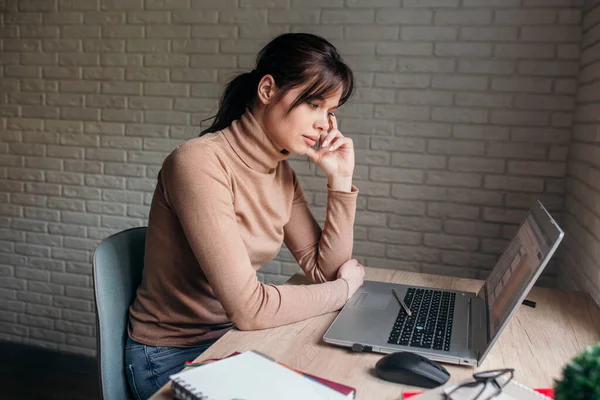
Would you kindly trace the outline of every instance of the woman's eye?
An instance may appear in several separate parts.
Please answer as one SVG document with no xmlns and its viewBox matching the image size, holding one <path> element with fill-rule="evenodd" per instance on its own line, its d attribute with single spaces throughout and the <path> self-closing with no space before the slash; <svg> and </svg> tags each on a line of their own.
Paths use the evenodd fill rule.
<svg viewBox="0 0 600 400">
<path fill-rule="evenodd" d="M 334 112 L 330 112 L 327 114 L 331 117 L 335 117 L 335 113 Z"/>
<path fill-rule="evenodd" d="M 318 105 L 314 103 L 308 102 L 309 106 L 312 108 L 318 108 Z"/>
</svg>

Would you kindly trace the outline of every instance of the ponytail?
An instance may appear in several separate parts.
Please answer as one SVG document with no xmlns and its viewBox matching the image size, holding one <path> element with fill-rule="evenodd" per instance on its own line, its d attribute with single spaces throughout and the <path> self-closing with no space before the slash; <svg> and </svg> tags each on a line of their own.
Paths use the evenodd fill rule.
<svg viewBox="0 0 600 400">
<path fill-rule="evenodd" d="M 201 132 L 199 136 L 209 132 L 216 132 L 229 126 L 235 120 L 241 118 L 247 107 L 250 107 L 256 93 L 258 82 L 257 78 L 259 75 L 256 70 L 251 71 L 237 76 L 227 85 L 220 102 L 219 108 L 212 124 Z"/>
</svg>

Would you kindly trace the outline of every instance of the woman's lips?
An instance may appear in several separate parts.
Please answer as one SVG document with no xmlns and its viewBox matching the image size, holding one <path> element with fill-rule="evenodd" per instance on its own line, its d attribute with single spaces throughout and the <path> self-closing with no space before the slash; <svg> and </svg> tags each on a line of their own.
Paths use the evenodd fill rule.
<svg viewBox="0 0 600 400">
<path fill-rule="evenodd" d="M 309 137 L 305 136 L 304 137 L 305 141 L 309 146 L 310 147 L 314 146 L 316 144 L 316 140 L 313 139 Z"/>
</svg>

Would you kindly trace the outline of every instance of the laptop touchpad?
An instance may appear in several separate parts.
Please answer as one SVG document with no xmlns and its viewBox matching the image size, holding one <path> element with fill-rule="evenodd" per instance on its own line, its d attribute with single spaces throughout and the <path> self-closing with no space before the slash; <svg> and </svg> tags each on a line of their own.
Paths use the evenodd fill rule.
<svg viewBox="0 0 600 400">
<path fill-rule="evenodd" d="M 363 293 L 360 297 L 356 304 L 356 307 L 365 309 L 378 310 L 385 310 L 389 304 L 389 303 L 392 298 L 390 295 L 373 293 Z"/>
</svg>

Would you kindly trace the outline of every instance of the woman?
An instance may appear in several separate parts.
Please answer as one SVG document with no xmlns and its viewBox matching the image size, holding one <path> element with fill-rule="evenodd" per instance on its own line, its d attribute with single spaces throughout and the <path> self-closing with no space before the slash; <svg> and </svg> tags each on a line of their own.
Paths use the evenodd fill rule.
<svg viewBox="0 0 600 400">
<path fill-rule="evenodd" d="M 235 78 L 226 89 L 213 124 L 198 137 L 182 144 L 166 158 L 159 173 L 149 217 L 143 278 L 129 313 L 128 340 L 126 350 L 126 371 L 131 389 L 137 398 L 147 398 L 168 381 L 170 375 L 182 369 L 186 360 L 193 360 L 233 326 L 245 331 L 284 325 L 340 309 L 363 282 L 364 267 L 351 257 L 357 189 L 352 183 L 354 152 L 352 141 L 338 130 L 334 111 L 348 100 L 353 90 L 353 74 L 330 43 L 319 37 L 308 34 L 285 34 L 272 40 L 258 55 L 256 69 Z M 323 170 L 328 178 L 327 216 L 322 232 L 310 211 L 300 183 L 286 159 L 290 153 L 305 154 Z M 256 271 L 278 254 L 284 242 L 314 285 L 267 285 L 258 281 Z M 318 140 L 321 144 L 318 149 L 313 148 Z"/>
</svg>

